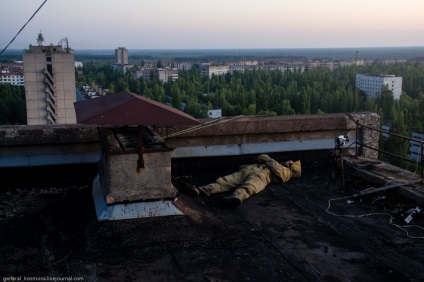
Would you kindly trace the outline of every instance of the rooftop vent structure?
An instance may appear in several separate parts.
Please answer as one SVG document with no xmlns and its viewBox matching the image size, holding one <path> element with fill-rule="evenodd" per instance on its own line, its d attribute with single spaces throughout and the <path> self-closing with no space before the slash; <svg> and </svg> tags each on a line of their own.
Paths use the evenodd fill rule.
<svg viewBox="0 0 424 282">
<path fill-rule="evenodd" d="M 102 149 L 98 175 L 93 182 L 93 195 L 98 220 L 113 220 L 181 214 L 183 213 L 172 203 L 178 193 L 171 183 L 171 148 L 156 140 L 153 126 L 192 125 L 201 124 L 196 119 L 176 109 L 130 92 L 120 92 L 95 99 L 81 101 L 74 103 L 78 123 L 95 125 L 99 125 L 99 131 Z"/>
</svg>

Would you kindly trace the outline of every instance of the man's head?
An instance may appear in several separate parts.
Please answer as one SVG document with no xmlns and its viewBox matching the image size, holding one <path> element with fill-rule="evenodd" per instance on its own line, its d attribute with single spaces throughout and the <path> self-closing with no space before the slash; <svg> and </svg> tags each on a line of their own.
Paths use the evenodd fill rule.
<svg viewBox="0 0 424 282">
<path fill-rule="evenodd" d="M 289 168 L 291 169 L 292 173 L 292 177 L 300 177 L 301 175 L 301 163 L 299 159 L 298 161 L 292 162 L 289 164 Z"/>
</svg>

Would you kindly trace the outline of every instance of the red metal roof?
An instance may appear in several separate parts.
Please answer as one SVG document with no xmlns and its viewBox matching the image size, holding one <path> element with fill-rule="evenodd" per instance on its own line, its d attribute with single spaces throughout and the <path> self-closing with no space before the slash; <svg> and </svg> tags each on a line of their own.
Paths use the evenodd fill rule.
<svg viewBox="0 0 424 282">
<path fill-rule="evenodd" d="M 171 107 L 133 93 L 124 91 L 89 100 L 79 101 L 74 103 L 77 119 L 77 123 L 87 124 L 110 125 L 190 125 L 201 124 L 198 120 L 187 114 L 181 111 Z"/>
</svg>

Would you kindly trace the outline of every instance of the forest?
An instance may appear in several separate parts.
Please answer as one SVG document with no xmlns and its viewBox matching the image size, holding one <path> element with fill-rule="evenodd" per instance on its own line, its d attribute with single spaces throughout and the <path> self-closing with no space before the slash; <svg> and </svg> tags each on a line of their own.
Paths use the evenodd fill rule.
<svg viewBox="0 0 424 282">
<path fill-rule="evenodd" d="M 224 116 L 249 115 L 284 115 L 338 113 L 367 111 L 376 112 L 380 115 L 382 123 L 388 123 L 392 132 L 409 137 L 411 131 L 424 131 L 424 67 L 401 64 L 354 66 L 342 67 L 333 71 L 323 68 L 298 72 L 262 70 L 254 70 L 219 76 L 202 76 L 198 68 L 180 72 L 177 80 L 163 83 L 152 73 L 152 79 L 147 80 L 134 78 L 131 72 L 124 73 L 112 70 L 110 63 L 100 62 L 86 62 L 82 69 L 84 76 L 77 80 L 77 85 L 90 85 L 94 82 L 98 85 L 109 89 L 111 94 L 125 90 L 138 94 L 183 110 L 194 117 L 201 118 L 207 117 L 207 110 L 220 107 Z M 399 100 L 394 99 L 392 92 L 385 87 L 379 97 L 368 97 L 355 89 L 355 77 L 356 73 L 381 74 L 392 74 L 403 77 L 402 94 Z M 24 88 L 23 87 L 0 85 L 0 124 L 26 124 Z M 395 141 L 381 140 L 381 148 L 389 150 L 394 150 L 407 157 L 409 142 L 405 140 Z"/>
<path fill-rule="evenodd" d="M 288 72 L 261 70 L 257 70 L 241 72 L 219 76 L 201 76 L 199 70 L 194 68 L 189 71 L 180 71 L 178 80 L 162 83 L 155 77 L 149 80 L 139 79 L 134 78 L 129 71 L 125 74 L 112 70 L 109 64 L 103 63 L 86 63 L 83 68 L 84 78 L 78 81 L 78 85 L 89 85 L 93 82 L 109 89 L 111 93 L 127 90 L 175 107 L 181 109 L 198 118 L 206 117 L 207 110 L 215 107 L 222 108 L 223 116 L 248 115 L 279 115 L 336 113 L 366 111 L 372 111 L 380 114 L 382 122 L 391 122 L 394 130 L 400 134 L 413 131 L 424 131 L 422 122 L 424 115 L 424 67 L 401 64 L 358 66 L 343 67 L 333 71 L 324 68 L 299 72 Z M 393 74 L 403 77 L 403 90 L 400 100 L 395 100 L 390 90 L 384 88 L 381 95 L 377 97 L 367 97 L 359 91 L 355 90 L 355 77 L 356 73 L 383 74 Z M 397 130 L 397 124 L 404 125 Z"/>
<path fill-rule="evenodd" d="M 26 114 L 25 91 L 23 86 L 16 86 L 9 84 L 0 84 L 0 124 L 26 124 L 27 121 Z"/>
</svg>

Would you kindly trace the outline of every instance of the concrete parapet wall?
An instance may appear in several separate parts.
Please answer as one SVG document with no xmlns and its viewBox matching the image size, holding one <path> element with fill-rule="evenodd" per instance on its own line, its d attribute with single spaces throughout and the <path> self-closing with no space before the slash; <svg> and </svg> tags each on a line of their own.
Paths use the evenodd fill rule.
<svg viewBox="0 0 424 282">
<path fill-rule="evenodd" d="M 357 122 L 375 128 L 380 128 L 378 113 L 351 113 L 342 114 L 275 116 L 244 116 L 224 118 L 215 120 L 204 120 L 202 125 L 190 128 L 176 126 L 165 129 L 158 128 L 157 132 L 163 137 L 167 146 L 175 149 L 170 153 L 172 158 L 225 156 L 277 152 L 321 150 L 334 148 L 334 138 L 339 135 L 348 135 L 351 139 L 349 145 L 358 139 L 358 143 L 363 143 L 371 147 L 378 148 L 378 142 L 379 132 L 360 127 L 356 136 Z M 75 124 L 70 125 L 0 126 L 0 167 L 34 166 L 77 163 L 94 163 L 100 160 L 100 151 L 98 127 Z M 377 158 L 378 152 L 365 148 L 359 148 L 358 153 L 366 157 Z M 350 146 L 349 150 L 353 155 L 355 146 Z"/>
<path fill-rule="evenodd" d="M 85 143 L 98 142 L 99 138 L 98 133 L 97 126 L 91 126 L 75 124 L 69 125 L 10 125 L 0 126 L 0 146 L 40 145 L 55 144 Z"/>
<path fill-rule="evenodd" d="M 286 140 L 298 140 L 300 135 L 305 139 L 315 139 L 323 136 L 323 132 L 332 132 L 337 131 L 343 134 L 348 131 L 346 117 L 345 115 L 334 114 L 336 115 L 304 115 L 282 116 L 244 116 L 229 118 L 225 118 L 220 120 L 207 122 L 193 130 L 188 130 L 185 133 L 176 135 L 166 139 L 167 143 L 172 147 L 196 145 L 237 144 L 249 143 L 261 141 L 266 142 Z M 174 127 L 175 132 L 182 128 Z"/>
<path fill-rule="evenodd" d="M 305 115 L 259 117 L 255 116 L 243 116 L 203 122 L 203 125 L 186 129 L 177 126 L 167 132 L 168 136 L 166 139 L 165 131 L 161 132 L 164 137 L 168 147 L 176 148 L 173 153 L 173 157 L 196 157 L 251 154 L 256 153 L 331 149 L 335 147 L 334 139 L 337 135 L 348 135 L 351 141 L 345 146 L 347 147 L 356 141 L 360 143 L 364 142 L 369 146 L 378 148 L 378 132 L 373 132 L 369 130 L 357 130 L 357 122 L 372 127 L 379 128 L 379 116 L 374 113 L 350 113 L 349 115 L 343 114 Z M 361 148 L 360 152 L 369 157 L 377 157 L 373 150 Z M 355 146 L 350 146 L 349 150 L 354 153 Z"/>
<path fill-rule="evenodd" d="M 18 125 L 0 126 L 0 167 L 19 167 L 36 166 L 87 163 L 96 163 L 100 158 L 100 150 L 97 126 L 86 126 L 74 124 L 72 125 Z"/>
</svg>

